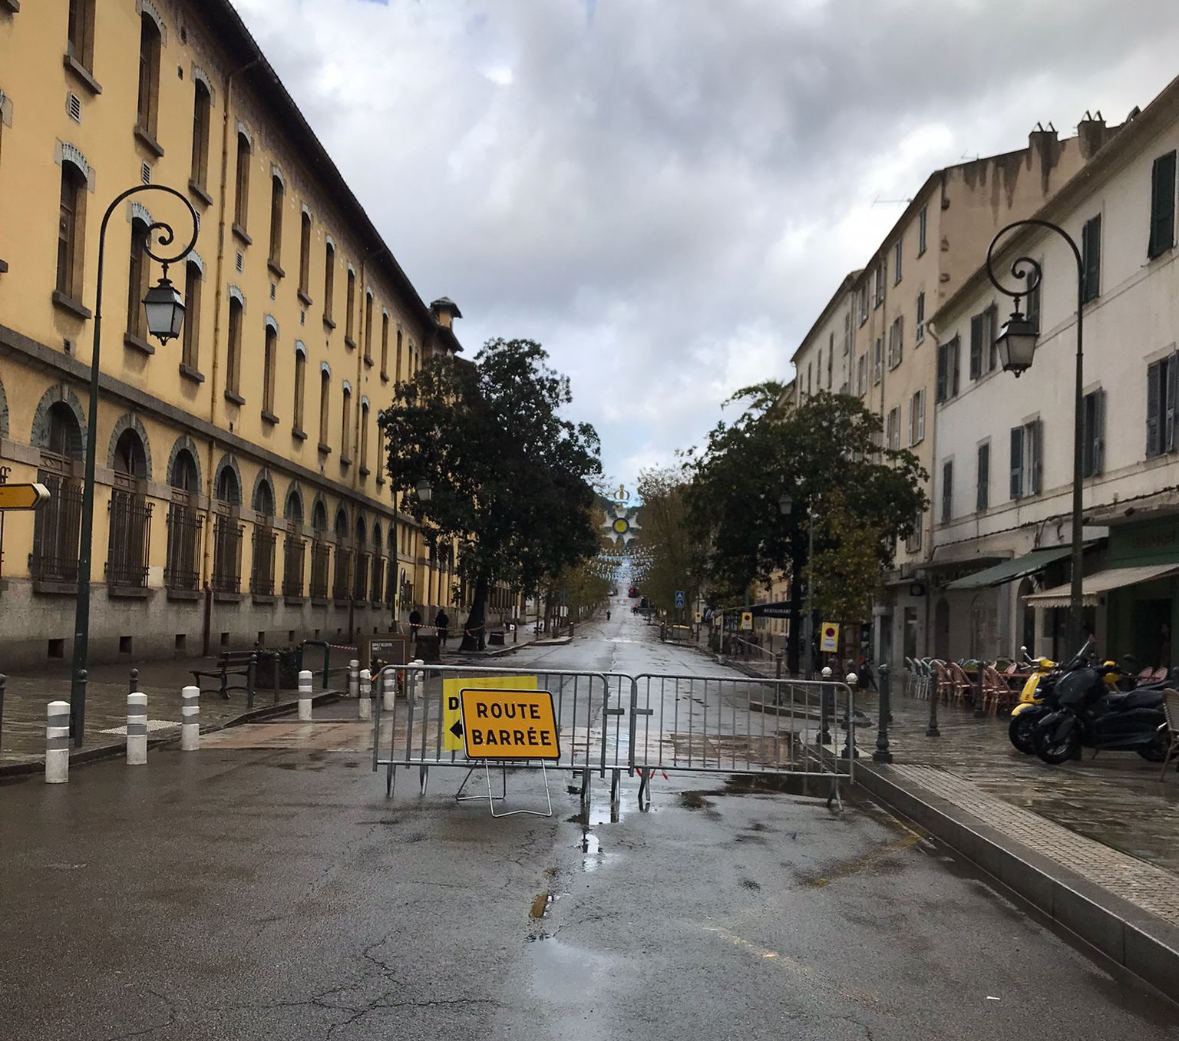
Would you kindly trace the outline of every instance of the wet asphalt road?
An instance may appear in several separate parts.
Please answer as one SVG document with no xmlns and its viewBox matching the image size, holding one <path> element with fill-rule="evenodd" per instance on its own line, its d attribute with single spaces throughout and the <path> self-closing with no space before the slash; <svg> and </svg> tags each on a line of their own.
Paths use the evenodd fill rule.
<svg viewBox="0 0 1179 1041">
<path fill-rule="evenodd" d="M 325 752 L 208 749 L 196 754 L 157 751 L 146 769 L 116 761 L 77 769 L 67 787 L 25 782 L 0 786 L 0 1038 L 10 1041 L 69 1039 L 521 1039 L 996 1039 L 1179 1038 L 1179 1009 L 1012 903 L 956 858 L 873 805 L 851 799 L 841 816 L 819 802 L 776 793 L 745 793 L 721 777 L 656 779 L 651 813 L 637 812 L 634 780 L 626 781 L 620 819 L 611 822 L 604 792 L 596 788 L 588 826 L 577 819 L 578 797 L 555 782 L 556 817 L 490 818 L 485 803 L 454 804 L 458 776 L 435 770 L 427 798 L 401 782 L 392 805 L 363 755 Z M 692 651 L 660 646 L 628 612 L 565 647 L 524 651 L 509 662 L 607 670 L 718 670 Z M 513 804 L 544 806 L 538 775 L 512 780 Z"/>
</svg>

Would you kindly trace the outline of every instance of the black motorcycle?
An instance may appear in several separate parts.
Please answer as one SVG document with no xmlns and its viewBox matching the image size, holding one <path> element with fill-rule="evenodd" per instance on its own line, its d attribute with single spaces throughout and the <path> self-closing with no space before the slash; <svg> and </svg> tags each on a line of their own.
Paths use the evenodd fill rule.
<svg viewBox="0 0 1179 1041">
<path fill-rule="evenodd" d="M 1110 692 L 1105 677 L 1110 672 L 1117 673 L 1122 683 L 1128 679 L 1122 670 L 1107 664 L 1099 667 L 1083 667 L 1065 672 L 1057 679 L 1053 692 L 1055 708 L 1040 719 L 1033 733 L 1036 754 L 1047 764 L 1060 764 L 1075 756 L 1081 747 L 1103 750 L 1135 751 L 1150 762 L 1162 762 L 1169 744 L 1169 734 L 1162 706 L 1164 684 L 1144 686 L 1125 691 Z"/>
</svg>

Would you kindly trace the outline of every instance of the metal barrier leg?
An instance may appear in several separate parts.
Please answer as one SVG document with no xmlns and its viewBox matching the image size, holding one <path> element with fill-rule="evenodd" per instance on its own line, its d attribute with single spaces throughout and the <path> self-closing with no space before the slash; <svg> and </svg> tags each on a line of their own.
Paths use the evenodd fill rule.
<svg viewBox="0 0 1179 1041">
<path fill-rule="evenodd" d="M 583 770 L 582 777 L 581 806 L 582 813 L 587 821 L 589 812 L 591 797 L 591 771 L 588 766 Z"/>
<path fill-rule="evenodd" d="M 653 776 L 654 770 L 641 768 L 639 769 L 640 783 L 638 793 L 638 804 L 640 812 L 647 812 L 650 808 L 651 804 L 650 789 L 650 782 Z"/>
<path fill-rule="evenodd" d="M 610 805 L 612 822 L 617 820 L 620 803 L 621 771 L 615 768 L 612 772 Z"/>
<path fill-rule="evenodd" d="M 420 795 L 423 796 L 426 794 L 428 783 L 428 766 L 422 765 L 420 768 L 419 778 L 420 788 Z"/>
</svg>

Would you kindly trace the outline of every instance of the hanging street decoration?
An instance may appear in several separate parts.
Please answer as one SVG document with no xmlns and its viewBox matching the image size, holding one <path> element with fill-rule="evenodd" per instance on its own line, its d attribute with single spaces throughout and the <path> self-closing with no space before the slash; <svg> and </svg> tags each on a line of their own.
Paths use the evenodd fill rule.
<svg viewBox="0 0 1179 1041">
<path fill-rule="evenodd" d="M 642 530 L 637 518 L 637 507 L 628 507 L 623 504 L 615 503 L 611 517 L 611 511 L 604 511 L 605 520 L 601 527 L 608 529 L 607 537 L 613 540 L 615 546 L 626 546 L 636 537 L 635 532 Z"/>
</svg>

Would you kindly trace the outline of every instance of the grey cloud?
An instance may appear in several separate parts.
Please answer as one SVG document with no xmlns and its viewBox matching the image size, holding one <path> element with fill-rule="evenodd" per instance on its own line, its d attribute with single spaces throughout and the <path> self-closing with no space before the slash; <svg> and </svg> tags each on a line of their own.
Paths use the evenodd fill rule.
<svg viewBox="0 0 1179 1041">
<path fill-rule="evenodd" d="M 468 316 L 459 331 L 470 351 L 489 335 L 529 335 L 543 341 L 574 382 L 574 414 L 600 427 L 608 471 L 630 481 L 628 467 L 698 440 L 719 415 L 719 400 L 764 364 L 767 376 L 785 376 L 790 353 L 847 270 L 862 264 L 900 210 L 871 201 L 911 195 L 931 169 L 969 155 L 1019 148 L 1037 119 L 1068 131 L 1086 108 L 1101 108 L 1112 121 L 1151 98 L 1174 74 L 1179 15 L 1173 1 L 999 0 L 825 0 L 543 0 L 392 0 L 388 7 L 348 0 L 239 0 L 244 16 L 426 299 L 448 293 Z"/>
</svg>

